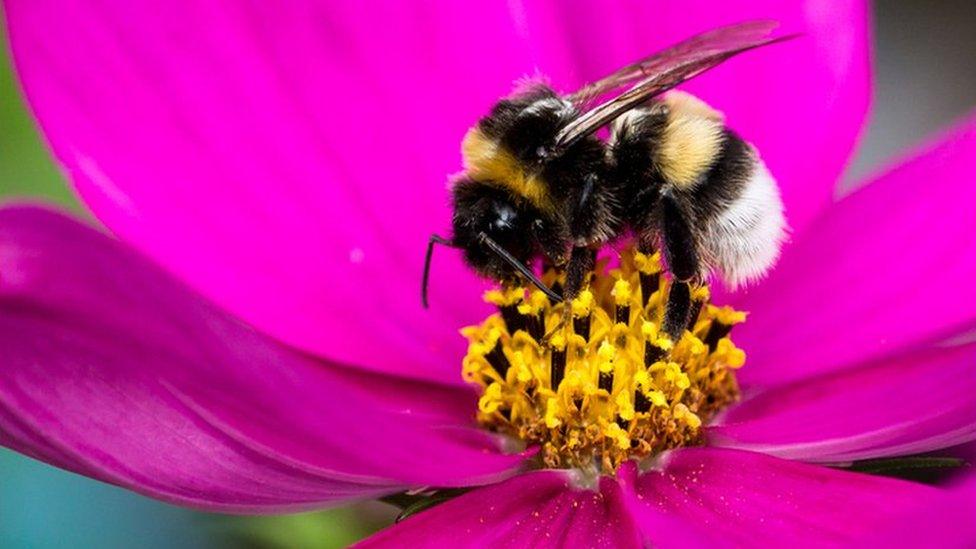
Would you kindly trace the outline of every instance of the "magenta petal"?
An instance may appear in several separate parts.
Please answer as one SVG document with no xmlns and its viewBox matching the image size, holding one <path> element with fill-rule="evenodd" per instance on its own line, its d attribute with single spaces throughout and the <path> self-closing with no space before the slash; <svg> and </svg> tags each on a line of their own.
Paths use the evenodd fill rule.
<svg viewBox="0 0 976 549">
<path fill-rule="evenodd" d="M 826 199 L 857 134 L 867 101 L 867 21 L 865 1 L 717 3 L 711 0 L 636 3 L 584 1 L 561 7 L 546 1 L 441 3 L 231 2 L 176 0 L 169 2 L 5 0 L 15 61 L 31 104 L 55 152 L 87 204 L 109 228 L 229 310 L 284 341 L 338 361 L 386 371 L 459 382 L 458 363 L 464 344 L 455 329 L 480 319 L 479 285 L 452 251 L 441 251 L 435 261 L 431 313 L 420 310 L 418 292 L 422 253 L 429 233 L 449 227 L 445 180 L 460 168 L 459 145 L 464 130 L 520 77 L 541 71 L 566 90 L 692 33 L 754 16 L 781 20 L 784 30 L 805 32 L 804 38 L 738 59 L 690 86 L 727 112 L 731 123 L 758 146 L 782 183 L 792 225 L 800 229 Z"/>
<path fill-rule="evenodd" d="M 473 394 L 454 388 L 349 370 L 299 354 L 265 337 L 216 308 L 119 243 L 64 216 L 36 208 L 0 208 L 0 416 L 1 444 L 51 463 L 168 501 L 211 509 L 253 511 L 303 508 L 330 501 L 367 497 L 415 485 L 463 485 L 499 479 L 523 458 L 501 455 L 486 434 L 472 428 Z"/>
<path fill-rule="evenodd" d="M 970 473 L 966 480 L 948 489 L 948 495 L 934 504 L 921 503 L 892 520 L 890 524 L 864 545 L 870 547 L 929 547 L 969 549 L 976 546 L 976 523 L 973 519 L 976 515 L 976 475 Z"/>
<path fill-rule="evenodd" d="M 769 280 L 749 295 L 750 320 L 737 332 L 737 341 L 749 354 L 749 366 L 742 370 L 740 380 L 749 385 L 771 385 L 837 369 L 954 334 L 976 324 L 976 246 L 975 185 L 970 183 L 976 164 L 976 117 L 969 119 L 935 145 L 831 207 L 787 253 Z"/>
<path fill-rule="evenodd" d="M 964 459 L 970 467 L 976 467 L 976 440 L 951 449 L 949 455 Z M 976 473 L 976 469 L 973 469 L 974 473 Z"/>
<path fill-rule="evenodd" d="M 960 444 L 976 438 L 976 343 L 962 346 L 922 350 L 852 370 L 833 373 L 770 389 L 728 410 L 718 425 L 709 428 L 710 441 L 714 444 L 760 451 L 787 458 L 823 462 L 841 462 L 868 458 L 921 453 Z"/>
<path fill-rule="evenodd" d="M 662 458 L 662 470 L 643 473 L 637 478 L 623 470 L 621 482 L 628 506 L 648 540 L 655 546 L 665 547 L 766 546 L 826 546 L 849 545 L 871 534 L 909 508 L 939 499 L 940 492 L 928 486 L 789 461 L 750 452 L 708 448 L 689 448 L 671 452 Z"/>
<path fill-rule="evenodd" d="M 565 470 L 547 470 L 524 474 L 492 486 L 480 488 L 416 515 L 384 530 L 362 543 L 359 547 L 464 548 L 509 547 L 588 547 L 624 548 L 643 546 L 633 522 L 622 504 L 619 485 L 608 477 L 601 478 L 599 490 L 575 487 L 578 473 Z"/>
</svg>

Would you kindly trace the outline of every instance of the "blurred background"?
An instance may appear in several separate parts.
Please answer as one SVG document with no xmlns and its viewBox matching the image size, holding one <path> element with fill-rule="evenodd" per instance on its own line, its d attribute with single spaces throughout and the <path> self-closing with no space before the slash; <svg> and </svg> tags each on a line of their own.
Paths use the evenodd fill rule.
<svg viewBox="0 0 976 549">
<path fill-rule="evenodd" d="M 0 448 L 0 548 L 96 547 L 105 548 L 132 547 L 343 547 L 389 521 L 391 511 L 380 504 L 296 516 L 252 518 L 226 517 L 192 512 L 160 503 L 53 468 Z M 874 105 L 863 143 L 839 189 L 843 192 L 905 149 L 969 111 L 976 103 L 976 3 L 969 0 L 887 0 L 875 3 L 875 67 Z M 0 197 L 19 196 L 43 197 L 84 214 L 49 155 L 25 107 L 10 67 L 5 35 L 0 43 Z"/>
</svg>

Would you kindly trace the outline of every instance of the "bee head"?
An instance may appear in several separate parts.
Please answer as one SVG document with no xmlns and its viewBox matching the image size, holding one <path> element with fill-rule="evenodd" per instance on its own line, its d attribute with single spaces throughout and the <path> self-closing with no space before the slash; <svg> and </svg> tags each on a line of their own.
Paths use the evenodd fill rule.
<svg viewBox="0 0 976 549">
<path fill-rule="evenodd" d="M 514 282 L 518 280 L 518 272 L 485 244 L 484 236 L 488 237 L 521 263 L 528 264 L 535 254 L 537 247 L 532 229 L 538 215 L 534 208 L 524 200 L 514 197 L 505 189 L 487 182 L 462 179 L 454 184 L 452 194 L 454 208 L 453 223 L 453 244 L 463 250 L 466 262 L 481 275 L 500 282 Z"/>
</svg>

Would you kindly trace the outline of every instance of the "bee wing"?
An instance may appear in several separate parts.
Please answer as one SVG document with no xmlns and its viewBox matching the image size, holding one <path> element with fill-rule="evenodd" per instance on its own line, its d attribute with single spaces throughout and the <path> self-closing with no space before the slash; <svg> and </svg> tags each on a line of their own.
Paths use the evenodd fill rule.
<svg viewBox="0 0 976 549">
<path fill-rule="evenodd" d="M 768 39 L 772 31 L 777 27 L 777 22 L 761 20 L 741 23 L 718 28 L 696 35 L 659 52 L 655 53 L 622 68 L 598 81 L 588 84 L 573 94 L 568 98 L 579 107 L 585 107 L 594 100 L 610 92 L 662 71 L 662 68 L 708 55 L 736 49 Z"/>
<path fill-rule="evenodd" d="M 620 115 L 653 97 L 665 92 L 740 53 L 759 47 L 793 38 L 797 35 L 774 37 L 769 36 L 777 24 L 767 21 L 755 21 L 720 28 L 698 35 L 619 70 L 605 78 L 587 86 L 570 96 L 570 100 L 585 112 L 563 128 L 556 137 L 555 143 L 556 149 L 569 147 L 579 139 L 594 132 Z M 598 97 L 619 89 L 634 82 L 628 90 L 586 111 L 586 106 Z"/>
</svg>

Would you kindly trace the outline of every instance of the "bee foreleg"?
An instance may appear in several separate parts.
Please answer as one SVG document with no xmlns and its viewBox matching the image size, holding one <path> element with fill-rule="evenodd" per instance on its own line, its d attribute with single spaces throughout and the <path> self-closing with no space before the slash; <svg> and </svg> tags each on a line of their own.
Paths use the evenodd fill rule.
<svg viewBox="0 0 976 549">
<path fill-rule="evenodd" d="M 438 244 L 454 247 L 453 241 L 440 236 L 436 234 L 432 234 L 429 239 L 425 258 L 421 286 L 421 302 L 424 309 L 428 308 L 428 287 L 431 264 L 434 246 Z"/>
<path fill-rule="evenodd" d="M 529 282 L 546 294 L 548 298 L 554 302 L 562 301 L 563 297 L 558 294 L 546 285 L 533 273 L 531 269 L 513 256 L 484 232 L 479 232 L 478 237 L 481 243 L 485 245 L 500 258 L 507 263 L 525 278 Z"/>
<path fill-rule="evenodd" d="M 674 279 L 669 292 L 663 323 L 664 330 L 672 340 L 676 342 L 688 325 L 691 307 L 690 283 L 700 274 L 700 264 L 696 241 L 686 218 L 673 197 L 666 193 L 661 197 L 663 249 L 668 267 Z"/>
</svg>

